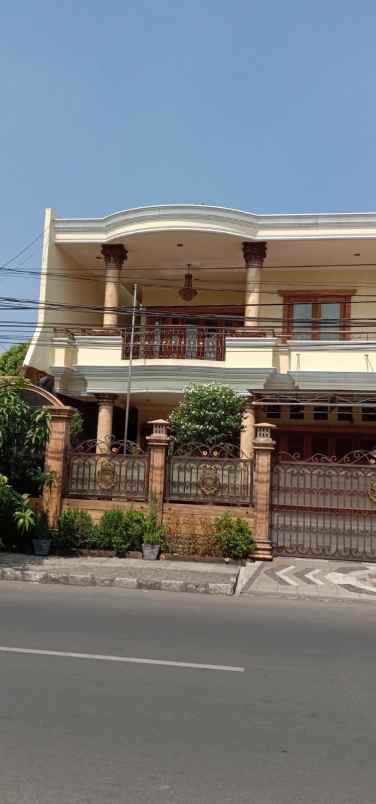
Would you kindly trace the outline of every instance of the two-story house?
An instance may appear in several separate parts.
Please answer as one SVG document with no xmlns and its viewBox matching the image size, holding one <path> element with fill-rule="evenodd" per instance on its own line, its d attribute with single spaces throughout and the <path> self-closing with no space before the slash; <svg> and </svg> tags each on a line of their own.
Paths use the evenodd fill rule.
<svg viewBox="0 0 376 804">
<path fill-rule="evenodd" d="M 55 391 L 85 410 L 87 433 L 101 441 L 111 434 L 123 437 L 127 391 L 130 395 L 129 438 L 142 444 L 148 431 L 148 420 L 167 416 L 189 383 L 223 382 L 250 398 L 241 445 L 244 454 L 251 455 L 255 419 L 275 422 L 279 449 L 307 458 L 317 452 L 340 457 L 354 449 L 372 449 L 376 441 L 376 214 L 306 214 L 260 215 L 217 207 L 184 204 L 137 208 L 95 219 L 58 218 L 50 209 L 46 211 L 38 322 L 26 359 L 27 374 L 35 380 L 47 375 L 53 379 Z"/>
</svg>

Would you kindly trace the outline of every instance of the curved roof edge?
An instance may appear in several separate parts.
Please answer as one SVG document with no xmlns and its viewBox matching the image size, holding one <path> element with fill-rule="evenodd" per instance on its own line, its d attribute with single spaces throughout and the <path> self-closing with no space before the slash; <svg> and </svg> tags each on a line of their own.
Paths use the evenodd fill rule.
<svg viewBox="0 0 376 804">
<path fill-rule="evenodd" d="M 333 213 L 259 214 L 221 207 L 198 204 L 171 204 L 167 205 L 146 206 L 117 212 L 100 218 L 54 218 L 55 242 L 98 242 L 102 243 L 122 239 L 133 234 L 163 231 L 197 231 L 227 235 L 253 240 L 304 239 L 322 239 L 376 237 L 376 212 L 356 213 Z"/>
</svg>

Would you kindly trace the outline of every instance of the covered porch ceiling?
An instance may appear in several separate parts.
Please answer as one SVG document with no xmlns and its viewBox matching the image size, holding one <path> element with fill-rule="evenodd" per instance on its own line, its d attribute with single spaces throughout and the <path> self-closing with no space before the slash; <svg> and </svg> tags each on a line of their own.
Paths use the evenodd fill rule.
<svg viewBox="0 0 376 804">
<path fill-rule="evenodd" d="M 203 288 L 209 283 L 218 287 L 244 289 L 246 272 L 242 250 L 242 241 L 238 236 L 210 232 L 176 230 L 172 231 L 157 231 L 132 234 L 115 242 L 122 242 L 129 254 L 122 270 L 122 281 L 126 284 L 138 283 L 145 286 L 152 286 L 155 281 L 164 281 L 175 287 L 180 286 L 188 264 L 199 289 L 201 282 Z M 376 242 L 372 239 L 311 239 L 307 240 L 291 240 L 267 241 L 267 252 L 263 269 L 263 276 L 272 272 L 278 281 L 278 273 L 286 270 L 305 274 L 305 279 L 317 282 L 318 275 L 324 276 L 325 272 L 336 268 L 353 275 L 354 268 L 372 271 L 376 268 Z M 105 270 L 100 243 L 86 242 L 61 242 L 57 247 L 70 256 L 79 267 L 89 274 L 100 275 Z"/>
</svg>

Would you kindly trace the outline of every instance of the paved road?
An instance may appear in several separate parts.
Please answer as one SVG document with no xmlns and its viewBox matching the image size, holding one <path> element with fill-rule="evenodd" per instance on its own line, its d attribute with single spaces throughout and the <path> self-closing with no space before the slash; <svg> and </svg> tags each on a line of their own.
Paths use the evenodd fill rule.
<svg viewBox="0 0 376 804">
<path fill-rule="evenodd" d="M 108 589 L 97 590 L 2 582 L 0 589 L 0 647 L 46 650 L 47 655 L 0 652 L 0 804 L 129 804 L 296 804 L 375 804 L 376 672 L 375 607 L 366 603 L 298 601 L 287 598 L 220 598 Z M 244 672 L 149 664 L 136 664 L 49 654 L 50 651 L 144 658 L 245 668 Z"/>
</svg>

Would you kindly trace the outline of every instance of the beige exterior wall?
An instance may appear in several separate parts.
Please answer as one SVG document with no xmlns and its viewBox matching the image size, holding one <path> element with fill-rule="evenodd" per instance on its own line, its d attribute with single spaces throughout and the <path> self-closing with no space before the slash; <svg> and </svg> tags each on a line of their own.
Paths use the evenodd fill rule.
<svg viewBox="0 0 376 804">
<path fill-rule="evenodd" d="M 332 269 L 311 271 L 294 269 L 290 270 L 276 270 L 264 269 L 262 274 L 260 318 L 262 322 L 259 328 L 278 326 L 282 322 L 283 314 L 282 298 L 279 292 L 287 290 L 311 293 L 325 291 L 336 293 L 340 293 L 346 290 L 355 290 L 351 307 L 351 318 L 360 319 L 375 318 L 376 304 L 376 278 L 374 269 L 350 269 L 345 266 Z M 367 296 L 373 297 L 368 301 Z M 359 327 L 359 334 L 363 331 Z"/>
<path fill-rule="evenodd" d="M 77 325 L 84 326 L 102 326 L 102 316 L 96 312 L 69 309 L 73 306 L 77 305 L 92 306 L 103 306 L 104 286 L 101 282 L 86 281 L 85 274 L 89 275 L 87 271 L 70 257 L 61 247 L 55 244 L 54 219 L 53 210 L 47 209 L 45 214 L 44 239 L 42 257 L 42 271 L 40 287 L 40 306 L 36 330 L 24 364 L 48 372 L 53 359 L 51 338 L 53 326 Z M 45 303 L 67 305 L 67 307 L 60 310 L 44 309 Z"/>
</svg>

